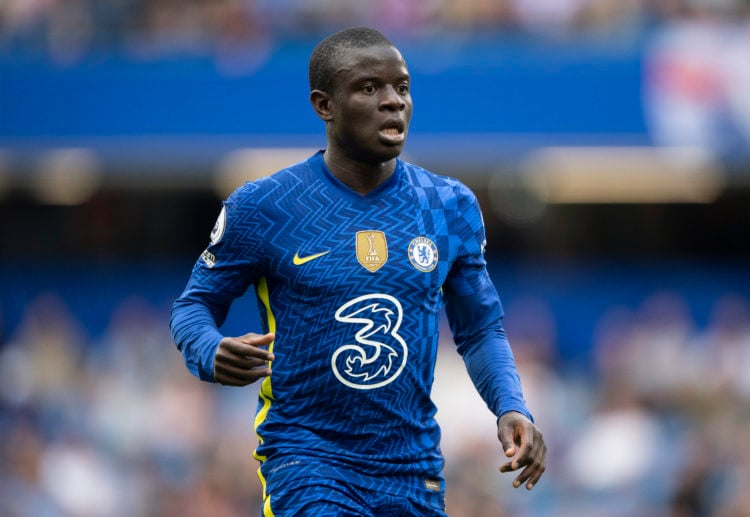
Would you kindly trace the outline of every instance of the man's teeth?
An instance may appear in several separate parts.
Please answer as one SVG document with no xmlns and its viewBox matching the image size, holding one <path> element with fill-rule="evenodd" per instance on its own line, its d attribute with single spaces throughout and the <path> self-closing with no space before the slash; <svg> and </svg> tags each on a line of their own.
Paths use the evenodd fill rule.
<svg viewBox="0 0 750 517">
<path fill-rule="evenodd" d="M 395 128 L 389 128 L 382 130 L 382 132 L 388 135 L 395 135 L 399 134 L 399 130 Z"/>
</svg>

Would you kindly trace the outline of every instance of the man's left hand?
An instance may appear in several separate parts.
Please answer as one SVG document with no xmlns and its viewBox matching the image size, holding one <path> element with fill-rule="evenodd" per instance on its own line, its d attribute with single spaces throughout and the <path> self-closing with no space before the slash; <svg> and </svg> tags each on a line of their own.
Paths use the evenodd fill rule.
<svg viewBox="0 0 750 517">
<path fill-rule="evenodd" d="M 502 445 L 505 455 L 511 460 L 500 466 L 500 472 L 509 472 L 524 468 L 513 482 L 513 486 L 517 488 L 524 484 L 529 491 L 535 486 L 546 469 L 546 456 L 547 448 L 540 430 L 525 416 L 520 413 L 513 411 L 502 415 L 498 424 L 498 437 Z"/>
</svg>

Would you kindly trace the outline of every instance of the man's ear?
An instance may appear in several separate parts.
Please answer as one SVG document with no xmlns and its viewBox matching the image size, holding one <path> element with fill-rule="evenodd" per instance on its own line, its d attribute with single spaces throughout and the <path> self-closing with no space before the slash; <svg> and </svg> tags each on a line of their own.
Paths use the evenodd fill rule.
<svg viewBox="0 0 750 517">
<path fill-rule="evenodd" d="M 310 92 L 310 101 L 317 115 L 325 122 L 332 120 L 332 105 L 331 107 L 332 100 L 331 96 L 325 92 L 317 89 Z"/>
</svg>

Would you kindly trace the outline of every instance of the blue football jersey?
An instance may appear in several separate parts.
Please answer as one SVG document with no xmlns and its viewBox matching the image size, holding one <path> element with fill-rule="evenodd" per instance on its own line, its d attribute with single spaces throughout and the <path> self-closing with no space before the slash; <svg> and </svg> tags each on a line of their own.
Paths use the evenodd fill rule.
<svg viewBox="0 0 750 517">
<path fill-rule="evenodd" d="M 212 381 L 213 358 L 221 336 L 215 328 L 223 322 L 232 301 L 253 285 L 266 331 L 274 332 L 272 375 L 263 380 L 255 423 L 259 441 L 255 456 L 262 462 L 261 477 L 303 458 L 327 465 L 346 465 L 365 475 L 439 475 L 443 465 L 435 407 L 430 398 L 441 313 L 446 303 L 450 326 L 476 386 L 496 415 L 513 409 L 527 414 L 513 360 L 501 327 L 502 305 L 486 271 L 484 227 L 476 197 L 458 180 L 437 175 L 399 159 L 392 177 L 365 196 L 354 192 L 329 173 L 321 151 L 305 161 L 239 188 L 226 200 L 207 247 L 196 264 L 187 287 L 173 309 L 172 332 L 193 374 Z"/>
</svg>

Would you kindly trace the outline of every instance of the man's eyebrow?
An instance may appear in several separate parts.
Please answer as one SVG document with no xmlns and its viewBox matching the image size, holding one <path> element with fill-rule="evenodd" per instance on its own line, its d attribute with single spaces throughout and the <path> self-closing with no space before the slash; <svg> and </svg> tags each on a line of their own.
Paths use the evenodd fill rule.
<svg viewBox="0 0 750 517">
<path fill-rule="evenodd" d="M 360 80 L 364 81 L 371 80 L 373 81 L 388 80 L 387 74 L 382 75 L 378 74 L 368 74 L 368 72 L 363 72 L 363 75 L 360 77 L 356 77 L 355 80 L 360 81 Z M 400 81 L 406 80 L 410 82 L 411 76 L 407 72 L 402 74 L 398 74 L 394 76 L 395 80 Z"/>
</svg>

